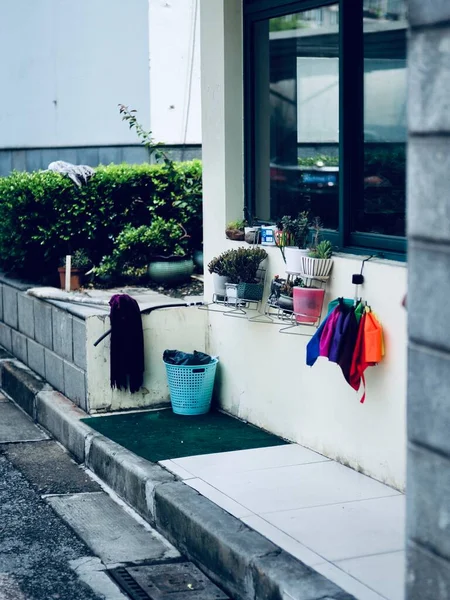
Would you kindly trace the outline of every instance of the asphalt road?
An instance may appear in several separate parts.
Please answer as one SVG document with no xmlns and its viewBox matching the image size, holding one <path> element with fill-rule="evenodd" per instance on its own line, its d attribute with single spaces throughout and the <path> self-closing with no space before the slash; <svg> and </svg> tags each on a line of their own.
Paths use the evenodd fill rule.
<svg viewBox="0 0 450 600">
<path fill-rule="evenodd" d="M 115 581 L 119 580 L 126 589 L 141 587 L 139 598 L 145 590 L 151 598 L 173 597 L 200 600 L 218 600 L 228 598 L 178 552 L 178 550 L 113 494 L 97 482 L 89 472 L 75 462 L 60 444 L 53 440 L 26 415 L 0 392 L 0 600 L 130 600 L 128 596 Z"/>
<path fill-rule="evenodd" d="M 26 415 L 0 393 L 0 600 L 124 600 L 128 599 L 107 572 L 118 566 L 129 566 L 156 561 L 176 559 L 180 556 L 177 550 L 115 497 L 111 497 L 88 472 L 75 462 L 60 444 L 53 440 Z"/>
<path fill-rule="evenodd" d="M 87 547 L 42 498 L 36 489 L 3 454 L 0 458 L 0 600 L 99 600 L 104 597 L 93 592 L 91 588 L 81 580 L 69 563 L 93 555 Z"/>
</svg>

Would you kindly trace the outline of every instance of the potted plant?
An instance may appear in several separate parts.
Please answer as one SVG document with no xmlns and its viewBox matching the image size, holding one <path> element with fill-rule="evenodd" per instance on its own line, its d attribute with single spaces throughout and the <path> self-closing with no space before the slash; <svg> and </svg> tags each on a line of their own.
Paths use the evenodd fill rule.
<svg viewBox="0 0 450 600">
<path fill-rule="evenodd" d="M 216 297 L 219 301 L 224 299 L 226 295 L 226 290 L 225 285 L 229 279 L 228 275 L 226 274 L 224 262 L 223 257 L 225 253 L 223 253 L 217 257 L 215 257 L 208 263 L 207 267 L 210 274 L 212 274 L 213 281 L 214 293 Z"/>
<path fill-rule="evenodd" d="M 261 300 L 263 295 L 264 279 L 263 265 L 268 256 L 266 251 L 261 248 L 241 248 L 230 250 L 222 254 L 225 274 L 230 278 L 226 284 L 227 295 L 227 299 L 232 299 L 239 298 L 252 301 L 256 301 Z"/>
<path fill-rule="evenodd" d="M 144 237 L 149 246 L 148 276 L 153 282 L 171 285 L 182 282 L 190 279 L 194 269 L 194 264 L 192 259 L 187 252 L 187 242 L 189 237 L 181 224 L 174 219 L 170 219 L 166 221 L 160 217 L 156 217 L 152 222 L 148 229 L 145 233 Z"/>
<path fill-rule="evenodd" d="M 269 304 L 274 306 L 278 306 L 278 300 L 280 295 L 280 291 L 281 287 L 286 283 L 286 279 L 278 277 L 280 276 L 276 274 L 271 282 L 269 298 L 268 299 Z"/>
<path fill-rule="evenodd" d="M 245 221 L 233 221 L 228 223 L 226 229 L 225 233 L 227 238 L 232 240 L 239 241 L 244 241 L 245 237 L 245 225 L 246 225 Z"/>
<path fill-rule="evenodd" d="M 293 300 L 294 287 L 304 287 L 304 282 L 300 277 L 296 277 L 296 278 L 292 280 L 288 280 L 283 283 L 280 288 L 280 294 L 278 300 L 278 305 L 281 309 L 286 310 L 293 311 L 294 307 Z"/>
<path fill-rule="evenodd" d="M 276 236 L 277 245 L 280 247 L 286 264 L 286 272 L 289 274 L 296 274 L 301 273 L 302 263 L 301 258 L 307 254 L 307 245 L 310 225 L 309 218 L 309 213 L 306 211 L 301 211 L 296 218 L 285 216 L 281 219 Z"/>
<path fill-rule="evenodd" d="M 321 223 L 319 218 L 315 218 L 313 222 L 314 235 L 313 236 L 313 242 L 308 251 L 307 256 L 302 256 L 302 266 L 301 273 L 306 277 L 317 279 L 325 280 L 328 278 L 332 268 L 333 263 L 332 258 L 332 246 L 330 240 L 325 240 L 319 241 L 322 229 Z"/>
<path fill-rule="evenodd" d="M 70 288 L 70 290 L 75 290 L 80 288 L 83 282 L 83 277 L 92 265 L 92 264 L 85 250 L 83 249 L 77 249 L 71 256 Z M 61 258 L 60 265 L 61 265 L 58 269 L 60 280 L 60 285 L 61 289 L 65 289 L 65 282 L 66 268 L 65 263 L 66 259 L 65 256 Z"/>
<path fill-rule="evenodd" d="M 138 227 L 127 225 L 115 239 L 113 252 L 111 256 L 104 257 L 100 266 L 94 270 L 96 276 L 112 275 L 118 279 L 128 275 L 134 276 L 141 275 L 146 272 L 150 279 L 157 283 L 170 285 L 188 280 L 193 273 L 194 265 L 192 259 L 187 253 L 187 242 L 188 236 L 182 225 L 174 219 L 165 220 L 161 217 L 155 217 L 150 225 L 142 225 Z"/>
</svg>

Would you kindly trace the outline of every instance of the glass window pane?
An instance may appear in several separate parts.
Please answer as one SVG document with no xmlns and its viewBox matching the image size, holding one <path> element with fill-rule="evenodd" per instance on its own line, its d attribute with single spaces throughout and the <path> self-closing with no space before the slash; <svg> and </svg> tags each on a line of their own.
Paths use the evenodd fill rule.
<svg viewBox="0 0 450 600">
<path fill-rule="evenodd" d="M 295 215 L 300 211 L 308 209 L 312 215 L 320 217 L 326 228 L 338 229 L 338 208 L 339 174 L 338 164 L 339 124 L 338 3 L 332 5 L 257 22 L 254 29 L 255 83 L 254 109 L 255 187 L 255 210 L 257 218 L 275 220 L 285 215 Z"/>
<path fill-rule="evenodd" d="M 402 0 L 364 0 L 364 197 L 357 207 L 354 226 L 357 231 L 399 236 L 405 236 L 406 164 L 406 145 L 407 127 L 406 104 L 407 100 L 406 67 L 406 2 Z"/>
</svg>

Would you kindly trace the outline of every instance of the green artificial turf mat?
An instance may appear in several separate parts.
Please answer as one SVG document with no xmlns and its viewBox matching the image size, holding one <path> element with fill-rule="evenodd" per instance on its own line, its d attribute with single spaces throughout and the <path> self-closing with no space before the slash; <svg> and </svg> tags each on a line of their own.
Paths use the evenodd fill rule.
<svg viewBox="0 0 450 600">
<path fill-rule="evenodd" d="M 132 451 L 138 455 L 152 462 L 181 457 L 273 446 L 287 444 L 284 440 L 246 423 L 219 412 L 211 412 L 205 415 L 195 416 L 186 416 L 176 415 L 169 409 L 139 413 L 132 413 L 82 419 L 88 425 L 102 434 Z"/>
</svg>

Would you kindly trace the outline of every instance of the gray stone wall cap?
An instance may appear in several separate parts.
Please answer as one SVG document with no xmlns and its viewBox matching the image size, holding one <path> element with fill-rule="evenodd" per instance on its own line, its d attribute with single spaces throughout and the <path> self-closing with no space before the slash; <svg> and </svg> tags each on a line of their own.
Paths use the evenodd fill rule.
<svg viewBox="0 0 450 600">
<path fill-rule="evenodd" d="M 24 280 L 16 279 L 10 278 L 12 277 L 7 277 L 4 273 L 0 272 L 0 282 L 13 288 L 20 291 L 25 291 L 37 285 L 34 283 L 28 282 Z"/>
</svg>

